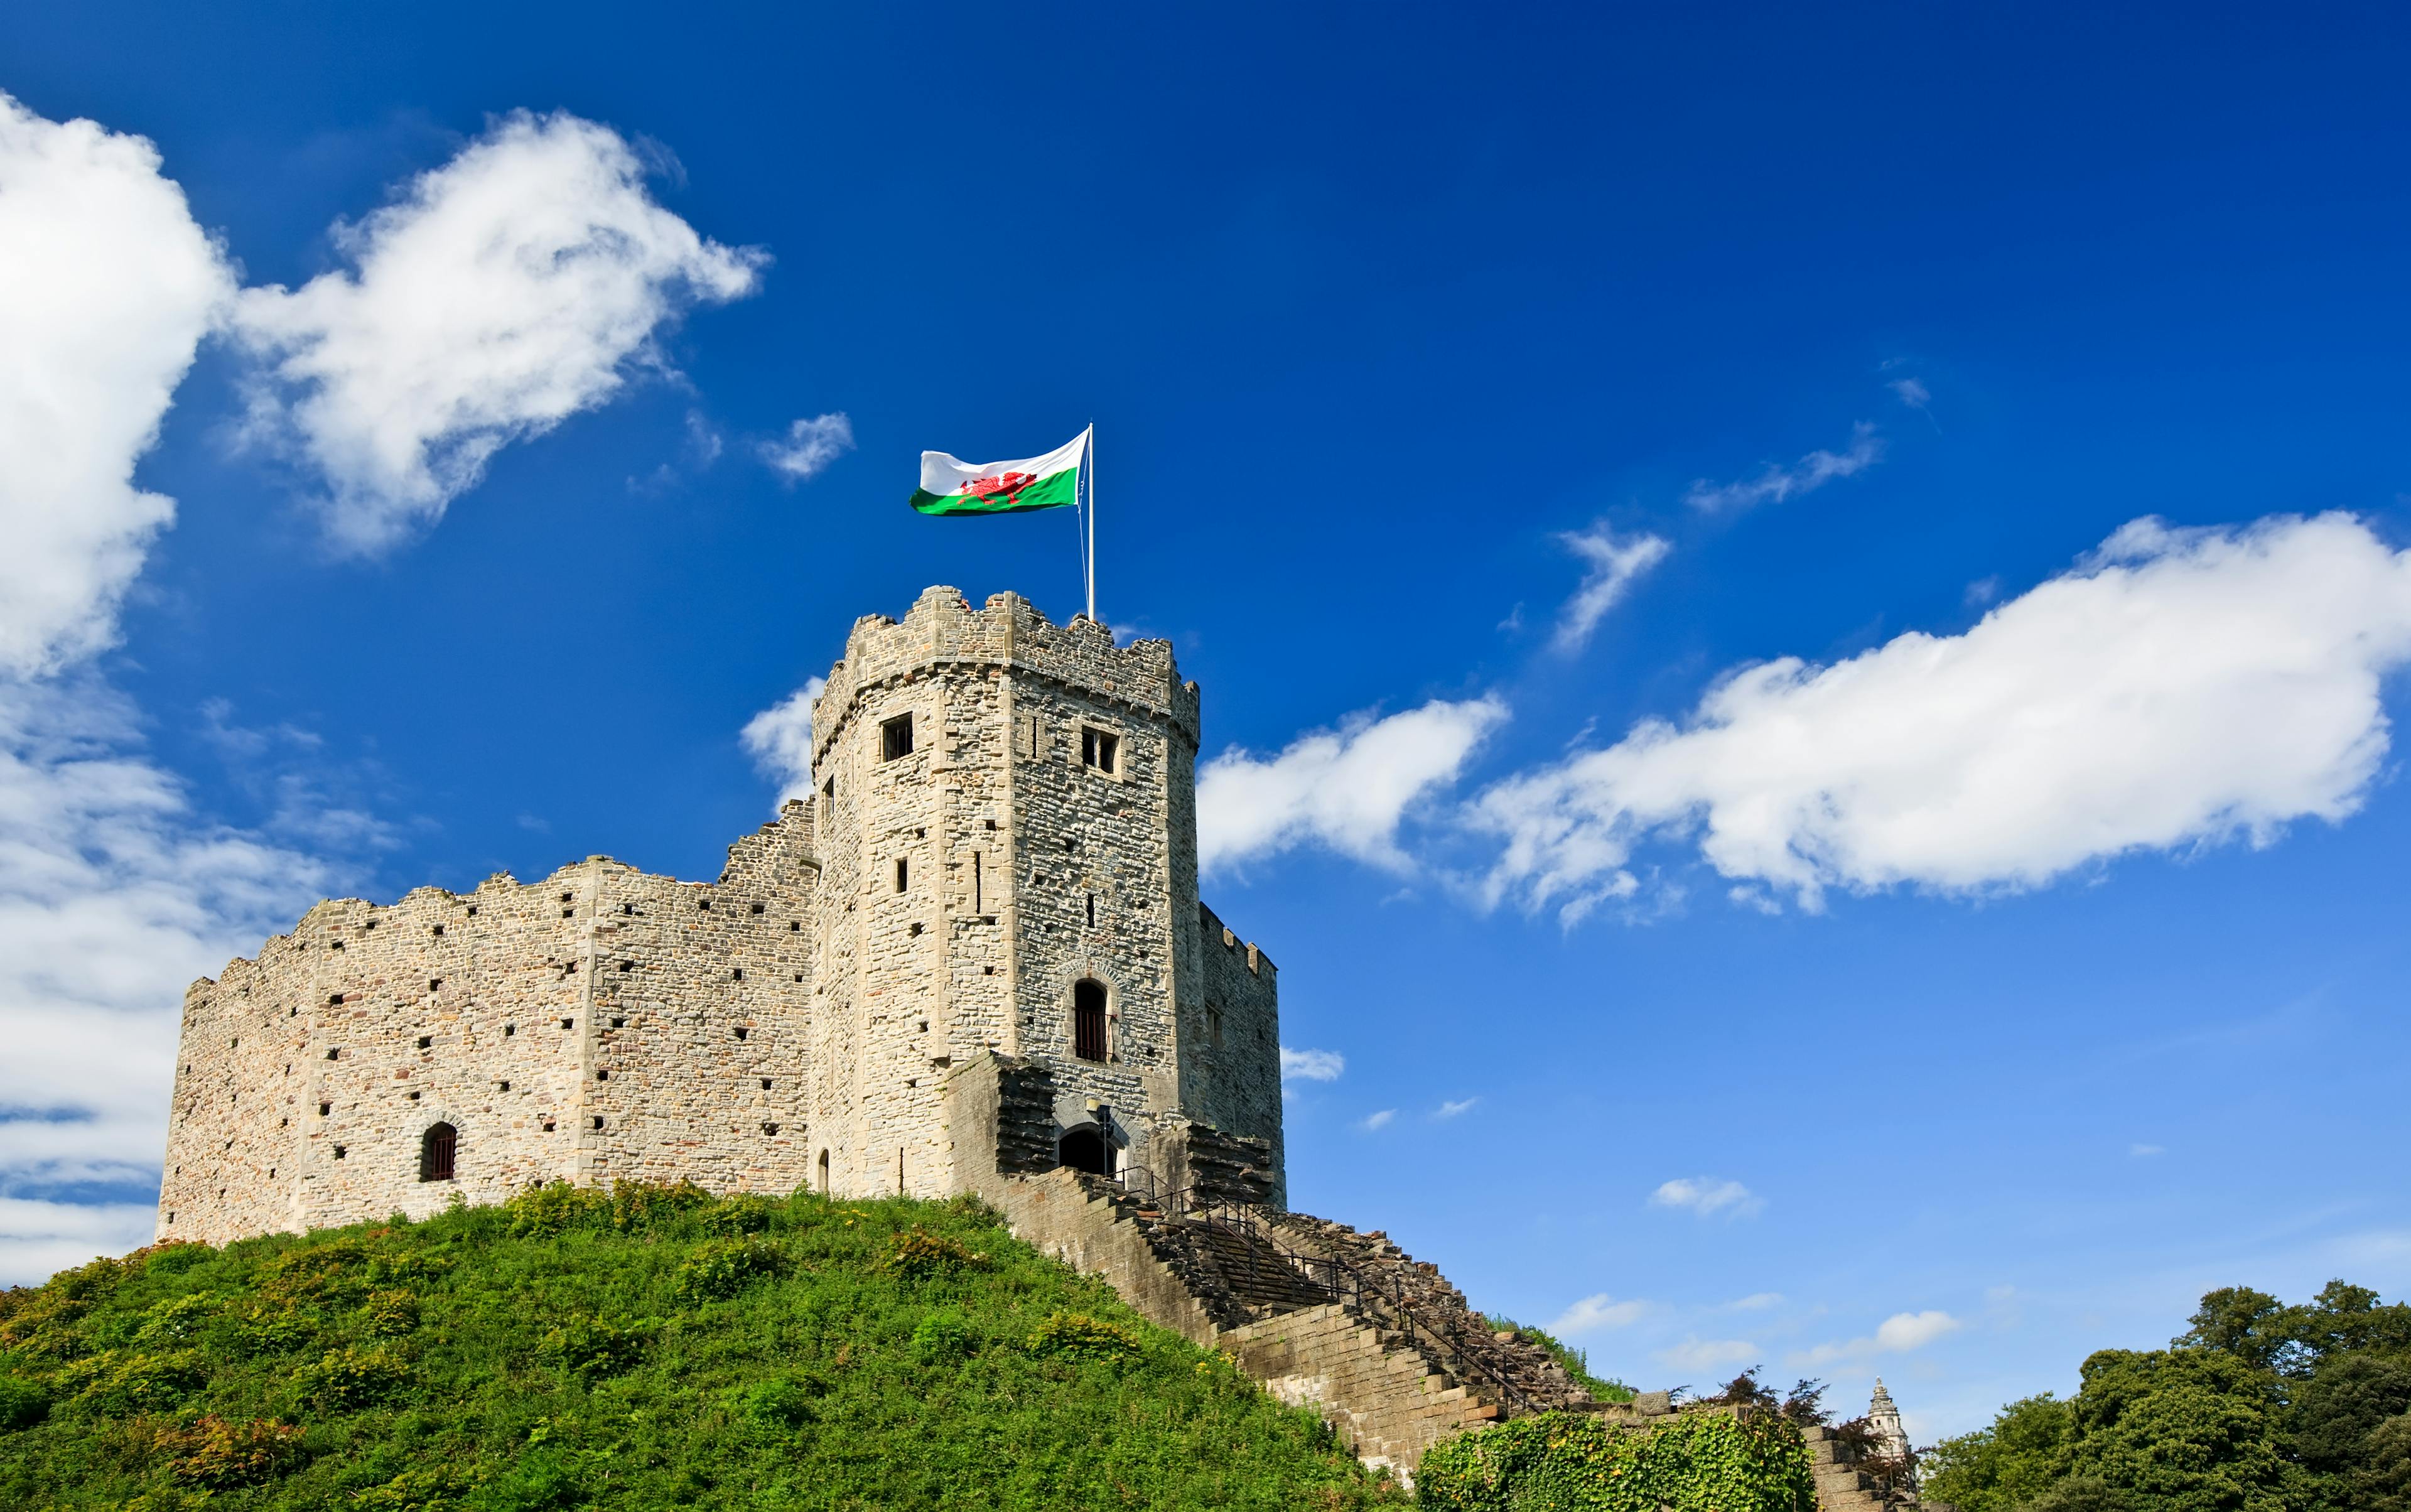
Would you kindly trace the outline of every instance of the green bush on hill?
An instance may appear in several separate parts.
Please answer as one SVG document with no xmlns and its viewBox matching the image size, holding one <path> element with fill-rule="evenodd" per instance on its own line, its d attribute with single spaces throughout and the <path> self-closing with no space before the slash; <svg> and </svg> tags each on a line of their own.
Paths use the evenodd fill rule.
<svg viewBox="0 0 2411 1512">
<path fill-rule="evenodd" d="M 1335 1508 L 1404 1503 L 1402 1494 L 1363 1470 L 1312 1415 L 1279 1405 L 1224 1360 L 1146 1323 L 1100 1283 L 1037 1255 L 977 1204 L 709 1197 L 694 1188 L 622 1186 L 605 1192 L 551 1185 L 496 1208 L 226 1246 L 170 1245 L 64 1272 L 43 1286 L 0 1293 L 0 1503 L 29 1508 L 364 1509 L 368 1512 L 531 1512 L 546 1508 L 974 1508 L 981 1512 L 1121 1507 Z"/>
<path fill-rule="evenodd" d="M 1421 1505 L 1452 1512 L 1815 1512 L 1817 1502 L 1809 1456 L 1800 1426 L 1775 1411 L 1688 1411 L 1649 1431 L 1632 1431 L 1585 1414 L 1551 1413 L 1522 1418 L 1439 1444 L 1425 1453 L 1416 1477 Z"/>
</svg>

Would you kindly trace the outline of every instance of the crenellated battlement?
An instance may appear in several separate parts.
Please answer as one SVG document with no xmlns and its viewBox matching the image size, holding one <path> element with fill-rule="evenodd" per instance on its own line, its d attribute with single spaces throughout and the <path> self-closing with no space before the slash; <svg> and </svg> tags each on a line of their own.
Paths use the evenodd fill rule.
<svg viewBox="0 0 2411 1512">
<path fill-rule="evenodd" d="M 1162 718 L 1185 737 L 1193 752 L 1200 735 L 1200 696 L 1197 684 L 1180 680 L 1169 640 L 1147 639 L 1118 647 L 1107 628 L 1081 615 L 1059 626 L 1018 594 L 997 593 L 976 610 L 957 589 L 935 585 L 922 592 L 900 623 L 884 614 L 860 617 L 850 631 L 844 657 L 833 666 L 813 709 L 814 765 L 849 727 L 856 697 L 866 691 L 944 668 L 988 667 L 1029 674 Z"/>
</svg>

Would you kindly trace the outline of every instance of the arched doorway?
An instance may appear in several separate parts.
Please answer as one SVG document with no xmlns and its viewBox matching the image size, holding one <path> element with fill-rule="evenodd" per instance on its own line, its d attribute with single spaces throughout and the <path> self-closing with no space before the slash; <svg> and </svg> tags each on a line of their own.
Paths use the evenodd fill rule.
<svg viewBox="0 0 2411 1512">
<path fill-rule="evenodd" d="M 420 1182 L 455 1181 L 458 1137 L 458 1129 L 447 1122 L 438 1122 L 423 1133 L 419 1174 Z"/>
<path fill-rule="evenodd" d="M 1059 1141 L 1059 1157 L 1061 1166 L 1107 1177 L 1114 1176 L 1114 1149 L 1095 1125 L 1087 1125 L 1065 1133 Z"/>
</svg>

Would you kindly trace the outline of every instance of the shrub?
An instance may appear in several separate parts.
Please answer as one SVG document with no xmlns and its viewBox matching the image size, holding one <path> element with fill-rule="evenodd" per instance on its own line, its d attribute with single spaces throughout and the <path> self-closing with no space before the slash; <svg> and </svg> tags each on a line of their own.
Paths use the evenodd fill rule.
<svg viewBox="0 0 2411 1512">
<path fill-rule="evenodd" d="M 706 1211 L 700 1219 L 707 1233 L 723 1237 L 734 1237 L 763 1232 L 768 1228 L 781 1205 L 774 1200 L 753 1195 L 740 1195 L 723 1199 Z"/>
<path fill-rule="evenodd" d="M 76 1407 L 104 1417 L 166 1410 L 206 1383 L 209 1369 L 197 1351 L 184 1350 L 162 1354 L 109 1351 L 74 1362 L 60 1377 Z"/>
<path fill-rule="evenodd" d="M 319 1360 L 304 1365 L 292 1379 L 304 1403 L 323 1403 L 339 1410 L 356 1410 L 389 1401 L 411 1384 L 414 1374 L 406 1362 L 387 1345 L 381 1344 L 365 1349 L 350 1346 L 326 1352 Z"/>
<path fill-rule="evenodd" d="M 751 1420 L 782 1431 L 792 1431 L 804 1425 L 811 1418 L 813 1399 L 820 1394 L 816 1383 L 792 1376 L 779 1376 L 755 1383 L 734 1393 L 733 1405 Z"/>
<path fill-rule="evenodd" d="M 1420 1505 L 1454 1512 L 1518 1512 L 1578 1508 L 1607 1512 L 1812 1512 L 1818 1505 L 1808 1454 L 1799 1426 L 1774 1412 L 1693 1412 L 1651 1430 L 1630 1430 L 1587 1415 L 1550 1413 L 1523 1418 L 1442 1443 L 1425 1453 L 1416 1479 Z"/>
<path fill-rule="evenodd" d="M 234 1313 L 229 1340 L 240 1353 L 253 1357 L 288 1352 L 309 1346 L 318 1336 L 321 1322 L 314 1314 L 287 1302 L 256 1303 Z"/>
<path fill-rule="evenodd" d="M 34 1426 L 47 1416 L 51 1402 L 50 1393 L 39 1382 L 17 1376 L 0 1376 L 0 1431 L 12 1431 Z"/>
<path fill-rule="evenodd" d="M 735 1296 L 756 1280 L 775 1275 L 784 1269 L 784 1254 L 775 1243 L 757 1238 L 747 1237 L 709 1241 L 698 1247 L 678 1270 L 677 1287 L 681 1297 L 704 1299 L 722 1299 Z"/>
<path fill-rule="evenodd" d="M 612 1226 L 621 1233 L 653 1229 L 689 1211 L 712 1204 L 712 1196 L 692 1182 L 682 1180 L 674 1183 L 618 1182 L 610 1190 L 609 1204 Z"/>
<path fill-rule="evenodd" d="M 575 1186 L 563 1181 L 532 1185 L 508 1199 L 503 1206 L 514 1236 L 549 1236 L 595 1223 L 609 1210 L 609 1196 L 596 1188 Z"/>
<path fill-rule="evenodd" d="M 1140 1353 L 1144 1344 L 1133 1332 L 1088 1314 L 1059 1311 L 1050 1314 L 1030 1335 L 1026 1345 L 1031 1355 L 1096 1359 L 1117 1359 Z"/>
<path fill-rule="evenodd" d="M 612 1374 L 631 1367 L 640 1358 L 646 1340 L 643 1329 L 622 1329 L 591 1317 L 573 1318 L 550 1329 L 538 1343 L 538 1355 L 548 1362 L 574 1374 L 594 1376 Z"/>
<path fill-rule="evenodd" d="M 986 1255 L 973 1252 L 958 1240 L 916 1228 L 894 1237 L 884 1262 L 890 1272 L 908 1279 L 924 1279 L 963 1269 L 986 1265 Z"/>
<path fill-rule="evenodd" d="M 364 1310 L 365 1320 L 372 1333 L 383 1336 L 395 1337 L 408 1334 L 417 1327 L 420 1314 L 419 1303 L 416 1295 L 405 1289 L 386 1289 L 371 1293 Z"/>
<path fill-rule="evenodd" d="M 272 1476 L 300 1458 L 300 1429 L 270 1419 L 233 1424 L 215 1415 L 206 1415 L 190 1423 L 161 1432 L 155 1446 L 169 1457 L 168 1472 L 178 1480 L 213 1489 L 256 1483 Z"/>
<path fill-rule="evenodd" d="M 972 1352 L 972 1335 L 968 1323 L 958 1313 L 940 1312 L 926 1315 L 916 1324 L 913 1335 L 913 1351 L 917 1358 L 931 1362 L 957 1359 Z"/>
</svg>

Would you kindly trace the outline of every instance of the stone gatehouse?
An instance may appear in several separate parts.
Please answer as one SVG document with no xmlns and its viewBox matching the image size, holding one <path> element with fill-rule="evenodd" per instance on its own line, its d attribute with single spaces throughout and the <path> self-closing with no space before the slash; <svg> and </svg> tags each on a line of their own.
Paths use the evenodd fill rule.
<svg viewBox="0 0 2411 1512">
<path fill-rule="evenodd" d="M 960 1148 L 951 1083 L 974 1062 L 1013 1065 L 1019 1167 L 1146 1168 L 1169 1188 L 1234 1168 L 1278 1207 L 1283 1193 L 1276 976 L 1271 960 L 1226 929 L 1198 900 L 1194 789 L 1200 697 L 1162 640 L 1122 646 L 1085 617 L 1059 626 L 1009 593 L 975 609 L 954 589 L 923 593 L 903 620 L 860 619 L 813 710 L 813 791 L 735 845 L 717 882 L 684 883 L 594 857 L 530 884 L 500 874 L 466 895 L 423 888 L 388 905 L 335 899 L 186 994 L 157 1234 L 211 1241 L 501 1199 L 534 1181 L 692 1180 L 711 1190 L 939 1196 L 971 1190 L 998 1170 L 999 1150 Z"/>
</svg>

